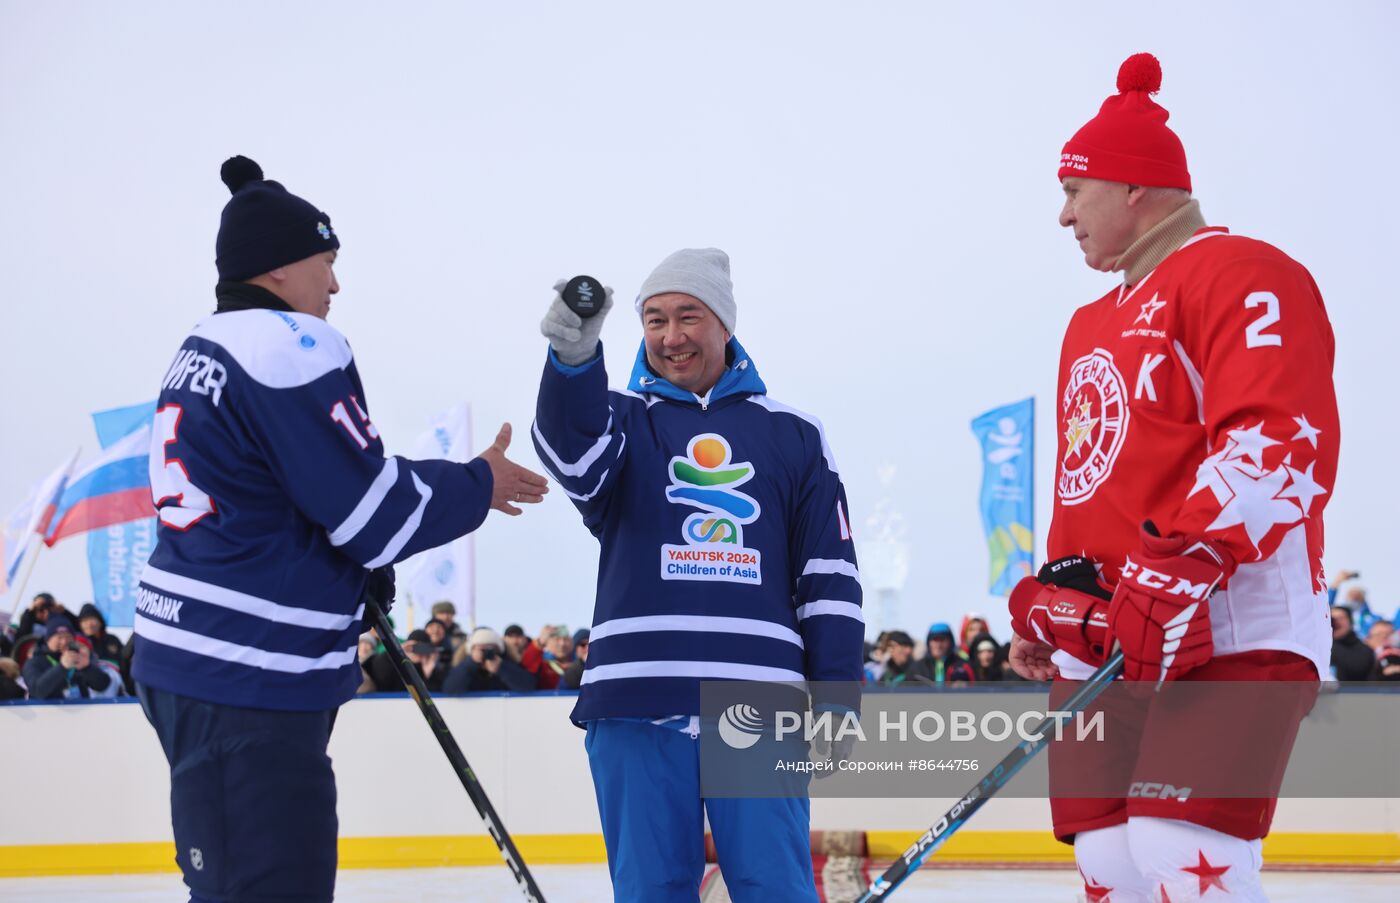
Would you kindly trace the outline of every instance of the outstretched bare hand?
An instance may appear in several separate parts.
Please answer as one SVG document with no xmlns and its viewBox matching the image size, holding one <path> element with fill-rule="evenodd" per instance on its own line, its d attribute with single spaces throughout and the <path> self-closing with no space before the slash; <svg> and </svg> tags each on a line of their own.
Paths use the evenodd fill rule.
<svg viewBox="0 0 1400 903">
<path fill-rule="evenodd" d="M 489 464 L 493 477 L 493 488 L 491 508 L 513 516 L 521 514 L 521 509 L 514 504 L 538 504 L 549 490 L 546 478 L 507 459 L 505 453 L 512 438 L 512 426 L 506 422 L 501 428 L 493 444 L 479 456 Z"/>
<path fill-rule="evenodd" d="M 1008 660 L 1014 671 L 1023 678 L 1033 681 L 1045 681 L 1053 679 L 1058 673 L 1059 669 L 1050 659 L 1054 649 L 1047 645 L 1025 639 L 1013 633 Z"/>
</svg>

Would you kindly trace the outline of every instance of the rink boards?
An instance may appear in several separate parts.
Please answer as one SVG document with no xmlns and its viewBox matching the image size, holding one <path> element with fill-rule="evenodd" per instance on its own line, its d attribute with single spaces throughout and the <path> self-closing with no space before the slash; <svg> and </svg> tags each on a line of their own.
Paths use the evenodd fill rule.
<svg viewBox="0 0 1400 903">
<path fill-rule="evenodd" d="M 0 820 L 0 877 L 173 871 L 174 867 L 168 808 L 169 773 L 154 734 L 137 704 L 117 703 L 0 705 L 0 769 L 10 787 L 6 819 Z M 384 868 L 484 864 L 499 861 L 496 849 L 414 704 L 405 697 L 360 698 L 342 708 L 330 748 L 338 778 L 341 868 Z M 588 863 L 605 859 L 582 733 L 568 722 L 572 693 L 441 699 L 440 708 L 527 862 Z M 1400 800 L 1390 799 L 1283 800 L 1264 852 L 1271 863 L 1377 866 L 1400 866 Z M 941 850 L 939 860 L 1017 863 L 1069 862 L 1070 849 L 1049 837 L 1049 804 L 1039 799 L 995 799 Z M 934 821 L 952 800 L 816 799 L 812 804 L 813 830 L 865 830 L 873 858 L 891 858 Z M 72 789 L 56 797 L 60 780 Z"/>
</svg>

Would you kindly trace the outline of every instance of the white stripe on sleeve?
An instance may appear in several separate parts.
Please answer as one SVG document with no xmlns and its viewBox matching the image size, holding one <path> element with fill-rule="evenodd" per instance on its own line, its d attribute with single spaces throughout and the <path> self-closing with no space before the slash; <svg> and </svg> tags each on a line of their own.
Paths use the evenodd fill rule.
<svg viewBox="0 0 1400 903">
<path fill-rule="evenodd" d="M 858 581 L 860 580 L 859 572 L 856 565 L 843 559 L 809 559 L 805 566 L 801 576 L 832 574 L 837 574 L 851 577 Z"/>
<path fill-rule="evenodd" d="M 842 616 L 854 619 L 860 623 L 864 623 L 862 608 L 853 602 L 834 600 L 817 600 L 798 607 L 797 614 L 799 621 L 812 617 L 825 615 Z"/>
<path fill-rule="evenodd" d="M 433 494 L 433 490 L 416 475 L 410 471 L 413 482 L 420 495 L 420 501 L 417 507 L 377 557 L 364 565 L 369 570 L 392 562 L 412 537 L 420 525 L 426 508 Z"/>
<path fill-rule="evenodd" d="M 612 417 L 610 416 L 603 435 L 574 463 L 564 462 L 546 440 L 538 426 L 538 421 L 532 424 L 533 435 L 552 463 L 554 468 L 561 477 L 582 477 L 602 455 L 614 437 L 612 433 Z"/>
<path fill-rule="evenodd" d="M 610 468 L 604 470 L 593 490 L 586 494 L 578 494 L 570 491 L 566 488 L 564 492 L 567 497 L 576 501 L 585 502 L 590 500 L 596 496 L 601 490 L 610 472 Z M 626 434 L 621 434 L 621 445 L 619 449 L 619 457 L 622 450 L 625 446 L 626 438 Z"/>
<path fill-rule="evenodd" d="M 341 546 L 353 539 L 364 527 L 377 511 L 398 478 L 398 458 L 391 457 L 386 459 L 382 469 L 351 513 L 329 536 L 332 545 Z"/>
</svg>

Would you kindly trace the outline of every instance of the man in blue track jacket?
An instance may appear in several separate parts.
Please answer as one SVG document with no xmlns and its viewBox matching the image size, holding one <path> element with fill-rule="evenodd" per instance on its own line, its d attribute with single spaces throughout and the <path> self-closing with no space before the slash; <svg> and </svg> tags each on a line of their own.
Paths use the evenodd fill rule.
<svg viewBox="0 0 1400 903">
<path fill-rule="evenodd" d="M 142 577 L 136 605 L 134 669 L 140 700 L 171 765 L 171 807 L 177 859 L 195 903 L 323 903 L 332 899 L 336 865 L 336 789 L 327 747 L 337 708 L 353 697 L 363 677 L 356 656 L 367 583 L 375 583 L 380 598 L 392 598 L 392 563 L 477 529 L 491 508 L 518 515 L 512 503 L 540 501 L 546 480 L 505 459 L 508 424 L 488 451 L 468 464 L 386 457 L 347 339 L 324 320 L 338 286 L 333 267 L 340 243 L 325 213 L 264 176 L 255 162 L 235 156 L 221 170 L 231 193 L 217 238 L 217 309 L 187 335 L 163 379 L 155 419 L 150 476 L 159 539 Z"/>
<path fill-rule="evenodd" d="M 733 336 L 736 311 L 727 255 L 716 249 L 678 251 L 664 260 L 644 283 L 637 302 L 644 335 L 627 391 L 609 391 L 598 337 L 612 300 L 593 319 L 579 319 L 557 293 L 541 326 L 551 345 L 541 383 L 533 438 L 541 459 L 579 510 L 601 548 L 590 652 L 572 719 L 585 728 L 616 900 L 661 903 L 696 900 L 704 866 L 703 821 L 707 813 L 726 882 L 734 901 L 816 901 L 809 846 L 809 807 L 806 799 L 701 799 L 697 742 L 701 680 L 858 681 L 862 680 L 862 598 L 843 487 L 819 421 L 770 399 L 751 357 Z"/>
</svg>

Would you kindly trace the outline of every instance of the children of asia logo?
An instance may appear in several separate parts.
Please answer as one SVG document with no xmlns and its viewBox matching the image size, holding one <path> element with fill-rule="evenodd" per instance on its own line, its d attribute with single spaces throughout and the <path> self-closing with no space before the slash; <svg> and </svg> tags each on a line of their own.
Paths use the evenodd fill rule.
<svg viewBox="0 0 1400 903">
<path fill-rule="evenodd" d="M 665 491 L 668 501 L 700 510 L 687 516 L 682 525 L 683 545 L 663 544 L 661 552 L 661 577 L 667 580 L 694 580 L 761 584 L 761 556 L 758 550 L 745 548 L 743 538 L 743 526 L 755 522 L 761 514 L 761 507 L 756 499 L 738 489 L 755 476 L 755 467 L 749 462 L 735 462 L 730 444 L 719 434 L 705 433 L 694 437 L 687 443 L 687 455 L 673 457 L 668 464 L 669 484 Z"/>
</svg>

